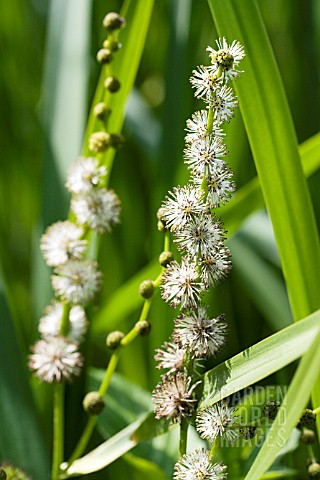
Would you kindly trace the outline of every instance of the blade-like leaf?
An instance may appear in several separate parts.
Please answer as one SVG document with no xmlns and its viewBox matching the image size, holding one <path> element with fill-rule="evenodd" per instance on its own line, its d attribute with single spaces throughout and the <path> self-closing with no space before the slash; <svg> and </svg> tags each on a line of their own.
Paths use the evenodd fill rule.
<svg viewBox="0 0 320 480">
<path fill-rule="evenodd" d="M 277 416 L 270 429 L 263 445 L 258 454 L 247 475 L 245 480 L 256 480 L 270 467 L 280 451 L 287 441 L 290 435 L 292 430 L 296 425 L 309 399 L 313 387 L 319 373 L 320 355 L 320 332 L 313 336 L 313 341 L 311 346 L 304 355 L 291 383 Z"/>
<path fill-rule="evenodd" d="M 8 462 L 27 471 L 36 480 L 41 480 L 49 477 L 50 470 L 48 453 L 46 449 L 43 435 L 40 426 L 27 377 L 25 363 L 21 356 L 17 339 L 10 316 L 9 310 L 2 292 L 0 292 L 0 309 L 1 313 L 0 330 L 1 345 L 0 350 L 0 373 L 1 383 L 0 406 L 0 423 L 1 427 L 0 444 L 0 462 Z"/>
<path fill-rule="evenodd" d="M 202 386 L 203 390 L 198 409 L 201 409 L 218 401 L 274 373 L 298 358 L 307 351 L 317 334 L 320 328 L 320 310 L 305 319 L 286 328 L 267 338 L 242 352 L 204 374 Z"/>
<path fill-rule="evenodd" d="M 316 225 L 311 202 L 299 157 L 298 147 L 291 116 L 282 83 L 258 7 L 254 0 L 208 0 L 219 34 L 230 39 L 236 38 L 244 45 L 247 55 L 242 65 L 245 71 L 244 76 L 235 83 L 242 115 L 254 158 L 263 194 L 273 225 L 293 313 L 296 320 L 304 317 L 319 308 L 320 304 L 318 282 L 320 267 L 320 248 Z"/>
</svg>

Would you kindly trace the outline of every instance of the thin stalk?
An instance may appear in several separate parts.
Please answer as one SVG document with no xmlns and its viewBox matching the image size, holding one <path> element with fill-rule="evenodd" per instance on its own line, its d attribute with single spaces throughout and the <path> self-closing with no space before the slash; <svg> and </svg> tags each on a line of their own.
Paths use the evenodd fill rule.
<svg viewBox="0 0 320 480">
<path fill-rule="evenodd" d="M 64 450 L 64 388 L 64 384 L 60 383 L 53 384 L 53 452 L 52 475 L 52 480 L 57 480 L 59 476 L 60 472 L 60 466 L 63 460 Z"/>
<path fill-rule="evenodd" d="M 187 450 L 187 442 L 188 426 L 188 422 L 186 418 L 182 417 L 181 419 L 180 426 L 180 432 L 179 451 L 179 458 L 186 454 Z"/>
<path fill-rule="evenodd" d="M 63 310 L 60 327 L 60 335 L 65 336 L 67 336 L 70 330 L 70 321 L 69 316 L 71 308 L 71 306 L 65 303 L 63 305 Z"/>
<path fill-rule="evenodd" d="M 214 441 L 210 452 L 210 459 L 213 461 L 217 451 L 219 444 L 219 437 L 217 436 Z"/>
</svg>

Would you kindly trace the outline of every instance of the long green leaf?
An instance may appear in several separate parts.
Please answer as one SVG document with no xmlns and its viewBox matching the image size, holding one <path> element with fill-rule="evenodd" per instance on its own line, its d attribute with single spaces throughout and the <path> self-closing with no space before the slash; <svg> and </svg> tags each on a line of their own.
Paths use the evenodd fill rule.
<svg viewBox="0 0 320 480">
<path fill-rule="evenodd" d="M 281 449 L 288 440 L 292 430 L 296 425 L 309 399 L 313 387 L 319 373 L 320 355 L 320 331 L 313 339 L 312 345 L 304 355 L 291 383 L 277 416 L 270 429 L 263 445 L 258 454 L 247 475 L 245 480 L 255 480 L 261 476 L 272 465 Z"/>
<path fill-rule="evenodd" d="M 320 307 L 318 282 L 320 267 L 320 248 L 316 225 L 310 198 L 300 161 L 295 133 L 288 105 L 279 73 L 263 23 L 259 10 L 254 0 L 208 0 L 219 34 L 230 39 L 237 38 L 244 46 L 247 56 L 242 65 L 245 71 L 242 78 L 237 81 L 236 88 L 243 118 L 256 165 L 264 198 L 272 221 L 294 316 L 297 321 Z"/>
<path fill-rule="evenodd" d="M 223 220 L 228 232 L 229 237 L 235 233 L 246 217 L 255 211 L 264 208 L 265 205 L 258 177 L 254 177 L 236 192 L 233 196 L 230 202 L 220 208 L 219 214 Z M 308 178 L 316 172 L 320 167 L 320 134 L 319 132 L 299 145 L 299 153 L 305 177 Z"/>
<path fill-rule="evenodd" d="M 22 359 L 9 310 L 2 291 L 0 291 L 0 309 L 1 313 L 0 328 L 0 337 L 1 341 L 0 352 L 0 373 L 1 383 L 0 406 L 0 462 L 8 462 L 27 471 L 36 480 L 42 480 L 48 477 L 50 471 L 48 453 L 46 449 L 43 434 L 36 411 L 28 381 L 24 359 Z"/>
<path fill-rule="evenodd" d="M 247 55 L 242 67 L 246 70 L 245 77 L 237 82 L 236 88 L 240 103 L 241 111 L 257 170 L 264 198 L 273 226 L 294 319 L 299 320 L 320 307 L 319 286 L 320 256 L 320 246 L 315 219 L 310 197 L 300 161 L 293 124 L 282 83 L 261 15 L 255 0 L 208 0 L 219 34 L 224 35 L 231 39 L 236 38 L 244 45 Z M 320 404 L 320 382 L 317 382 L 313 395 L 314 406 Z M 320 420 L 317 427 L 320 433 Z"/>
<path fill-rule="evenodd" d="M 317 334 L 320 327 L 320 309 L 318 311 L 297 323 L 293 324 L 240 353 L 204 374 L 202 386 L 202 394 L 198 408 L 201 409 L 218 401 L 246 387 L 255 383 L 277 371 L 295 360 L 305 353 L 309 348 Z"/>
</svg>

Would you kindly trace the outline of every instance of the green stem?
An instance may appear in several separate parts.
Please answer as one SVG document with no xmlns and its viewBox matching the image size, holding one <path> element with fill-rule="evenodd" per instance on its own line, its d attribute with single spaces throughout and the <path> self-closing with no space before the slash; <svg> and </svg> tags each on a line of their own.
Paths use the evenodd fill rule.
<svg viewBox="0 0 320 480">
<path fill-rule="evenodd" d="M 180 459 L 183 455 L 185 455 L 187 451 L 187 441 L 188 425 L 188 421 L 186 420 L 187 419 L 183 417 L 181 418 L 180 429 L 180 434 L 179 451 L 179 455 Z"/>
<path fill-rule="evenodd" d="M 320 406 L 318 407 L 317 408 L 313 410 L 313 412 L 316 416 L 319 412 L 320 414 Z"/>
<path fill-rule="evenodd" d="M 164 235 L 164 251 L 170 251 L 170 232 L 168 231 L 166 231 Z"/>
<path fill-rule="evenodd" d="M 60 331 L 60 335 L 65 336 L 65 337 L 69 334 L 70 328 L 70 321 L 69 316 L 71 308 L 70 305 L 66 304 L 63 304 L 63 311 L 61 320 Z"/>
<path fill-rule="evenodd" d="M 213 461 L 216 454 L 217 450 L 218 447 L 220 442 L 219 441 L 219 436 L 217 436 L 214 441 L 210 452 L 210 459 Z"/>
<path fill-rule="evenodd" d="M 111 379 L 113 374 L 114 373 L 118 363 L 120 356 L 121 351 L 121 347 L 118 347 L 113 353 L 111 356 L 108 366 L 106 370 L 104 378 L 100 386 L 99 391 L 99 395 L 104 396 L 105 395 L 110 384 Z"/>
<path fill-rule="evenodd" d="M 53 385 L 53 452 L 52 475 L 52 480 L 57 480 L 59 476 L 60 470 L 60 466 L 63 460 L 64 448 L 64 384 L 58 383 Z"/>
<path fill-rule="evenodd" d="M 97 418 L 96 416 L 91 416 L 88 420 L 84 430 L 80 439 L 69 460 L 68 461 L 68 467 L 78 458 L 79 458 L 85 449 L 91 437 L 94 428 L 96 424 Z"/>
<path fill-rule="evenodd" d="M 212 107 L 211 106 L 208 110 L 207 128 L 206 129 L 207 133 L 211 133 L 213 128 L 214 116 L 214 112 Z"/>
<path fill-rule="evenodd" d="M 309 456 L 312 462 L 312 463 L 316 463 L 316 458 L 313 447 L 311 446 L 313 445 L 306 445 L 308 453 Z"/>
</svg>

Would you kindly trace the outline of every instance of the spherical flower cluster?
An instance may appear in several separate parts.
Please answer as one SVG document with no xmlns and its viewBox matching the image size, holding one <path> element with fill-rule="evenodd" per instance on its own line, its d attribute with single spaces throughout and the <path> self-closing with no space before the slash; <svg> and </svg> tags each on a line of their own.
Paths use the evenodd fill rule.
<svg viewBox="0 0 320 480">
<path fill-rule="evenodd" d="M 160 287 L 162 298 L 174 308 L 180 307 L 180 313 L 175 320 L 172 338 L 156 351 L 155 359 L 158 363 L 158 368 L 168 370 L 153 392 L 156 418 L 165 418 L 174 422 L 193 415 L 197 401 L 195 397 L 199 364 L 201 360 L 217 355 L 226 344 L 227 325 L 224 321 L 224 314 L 213 318 L 208 314 L 208 308 L 203 301 L 203 294 L 227 275 L 231 267 L 230 253 L 225 244 L 227 234 L 221 221 L 216 218 L 212 210 L 228 202 L 235 189 L 233 174 L 226 161 L 228 153 L 221 124 L 230 121 L 238 104 L 236 97 L 227 82 L 239 76 L 238 64 L 244 56 L 243 48 L 236 40 L 229 46 L 224 38 L 217 41 L 218 51 L 208 47 L 211 65 L 201 66 L 194 70 L 190 80 L 196 97 L 205 101 L 207 108 L 196 112 L 187 120 L 184 157 L 191 176 L 189 183 L 184 186 L 174 187 L 164 200 L 158 214 L 163 229 L 171 232 L 173 240 L 182 256 L 181 261 L 170 261 L 164 270 Z M 196 427 L 201 437 L 213 443 L 219 434 L 231 442 L 237 437 L 239 429 L 235 428 L 237 413 L 235 409 L 222 402 L 200 412 L 196 418 Z M 175 466 L 174 480 L 226 479 L 226 467 L 221 464 L 213 464 L 209 453 L 202 449 L 184 455 Z"/>
</svg>

